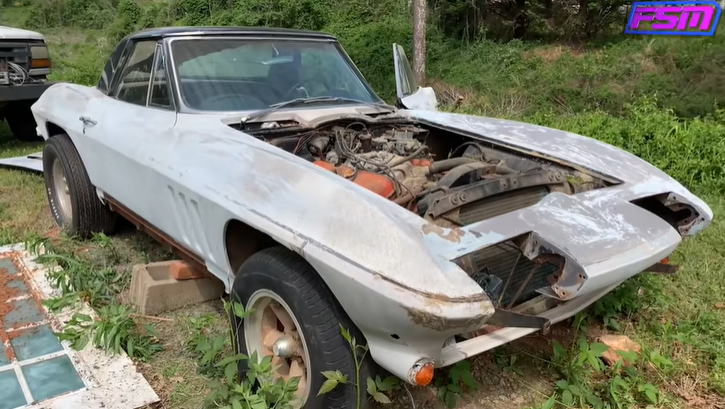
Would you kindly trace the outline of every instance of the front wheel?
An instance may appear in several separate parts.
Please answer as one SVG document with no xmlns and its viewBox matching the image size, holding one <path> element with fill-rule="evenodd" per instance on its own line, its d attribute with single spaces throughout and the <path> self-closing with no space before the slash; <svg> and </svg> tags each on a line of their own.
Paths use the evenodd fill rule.
<svg viewBox="0 0 725 409">
<path fill-rule="evenodd" d="M 250 314 L 242 323 L 232 316 L 232 323 L 236 336 L 238 352 L 251 356 L 255 351 L 259 357 L 271 355 L 273 366 L 280 366 L 274 377 L 288 379 L 299 376 L 299 385 L 293 406 L 297 408 L 318 409 L 341 409 L 365 407 L 367 403 L 365 384 L 371 365 L 367 359 L 360 374 L 362 382 L 356 381 L 355 360 L 349 344 L 342 335 L 341 326 L 357 335 L 357 331 L 330 291 L 315 271 L 302 257 L 281 246 L 264 249 L 250 257 L 238 271 L 232 289 L 233 300 L 241 303 Z M 329 393 L 317 396 L 319 390 L 326 379 L 321 372 L 339 370 L 348 380 L 348 385 L 339 385 Z M 240 379 L 244 379 L 248 367 L 246 361 L 239 361 Z M 361 386 L 359 392 L 360 406 L 358 406 L 358 392 L 354 386 L 355 382 Z M 357 341 L 363 341 L 358 334 Z"/>
</svg>

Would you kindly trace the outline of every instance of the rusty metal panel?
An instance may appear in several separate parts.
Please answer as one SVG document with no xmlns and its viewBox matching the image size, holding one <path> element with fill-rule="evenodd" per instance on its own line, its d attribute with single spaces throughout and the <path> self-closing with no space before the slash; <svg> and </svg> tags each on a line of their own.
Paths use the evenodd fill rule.
<svg viewBox="0 0 725 409">
<path fill-rule="evenodd" d="M 548 286 L 548 277 L 556 272 L 557 268 L 553 265 L 544 265 L 538 266 L 521 254 L 520 250 L 512 243 L 507 241 L 498 245 L 483 249 L 471 255 L 474 264 L 477 270 L 487 269 L 489 273 L 496 276 L 505 283 L 509 281 L 504 290 L 500 305 L 496 300 L 492 300 L 496 307 L 502 306 L 506 307 L 514 300 L 516 305 L 537 296 L 536 290 Z M 520 290 L 520 295 L 517 299 L 515 296 Z M 530 278 L 527 276 L 533 272 Z"/>
<path fill-rule="evenodd" d="M 460 212 L 460 220 L 464 226 L 466 225 L 484 220 L 516 210 L 531 206 L 537 203 L 547 195 L 548 191 L 546 187 L 537 186 L 495 196 L 479 201 L 467 204 L 461 207 Z"/>
</svg>

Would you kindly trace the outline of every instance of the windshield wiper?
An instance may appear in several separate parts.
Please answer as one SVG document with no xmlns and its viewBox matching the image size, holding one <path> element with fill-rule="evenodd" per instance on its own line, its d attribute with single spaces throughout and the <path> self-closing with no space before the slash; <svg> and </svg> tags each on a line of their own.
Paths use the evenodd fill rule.
<svg viewBox="0 0 725 409">
<path fill-rule="evenodd" d="M 268 108 L 257 111 L 241 119 L 240 126 L 252 120 L 265 116 L 282 108 L 299 105 L 322 102 L 349 102 L 382 108 L 391 111 L 395 111 L 396 107 L 381 103 L 367 102 L 349 98 L 320 96 L 321 97 L 314 97 L 298 98 L 270 105 Z"/>
</svg>

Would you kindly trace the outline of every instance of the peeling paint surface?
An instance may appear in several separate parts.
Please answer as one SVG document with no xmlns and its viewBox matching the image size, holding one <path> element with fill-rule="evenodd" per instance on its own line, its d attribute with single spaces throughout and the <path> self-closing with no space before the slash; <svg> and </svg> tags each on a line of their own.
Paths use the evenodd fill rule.
<svg viewBox="0 0 725 409">
<path fill-rule="evenodd" d="M 413 119 L 472 133 L 491 140 L 577 164 L 623 180 L 623 184 L 580 194 L 568 201 L 551 199 L 536 206 L 463 228 L 458 232 L 433 233 L 419 217 L 304 160 L 226 126 L 219 115 L 184 115 L 138 107 L 108 98 L 95 89 L 69 84 L 56 84 L 32 107 L 38 120 L 65 122 L 95 185 L 174 238 L 205 256 L 209 269 L 227 282 L 229 272 L 222 242 L 223 227 L 229 219 L 236 218 L 272 235 L 281 242 L 293 242 L 293 236 L 326 246 L 335 253 L 357 261 L 370 271 L 425 293 L 464 298 L 482 292 L 460 269 L 447 261 L 452 255 L 493 244 L 519 231 L 547 229 L 547 234 L 558 236 L 567 230 L 568 247 L 602 246 L 601 239 L 620 240 L 619 247 L 637 245 L 639 228 L 626 224 L 627 215 L 611 210 L 599 216 L 601 223 L 595 225 L 584 217 L 578 219 L 581 225 L 566 217 L 570 205 L 595 211 L 609 207 L 613 199 L 629 200 L 649 194 L 673 191 L 702 211 L 705 225 L 711 220 L 711 211 L 704 203 L 671 178 L 635 156 L 600 142 L 561 131 L 514 122 L 429 111 L 406 111 Z M 84 110 L 85 105 L 61 104 L 71 88 L 74 95 L 84 94 L 87 101 L 95 101 L 92 111 L 103 118 L 96 127 L 80 132 L 81 122 L 64 119 Z M 637 215 L 642 212 L 625 202 L 616 210 Z M 113 133 L 131 127 L 145 130 L 117 135 Z M 109 171 L 107 163 L 116 163 L 124 172 Z M 615 252 L 613 242 L 603 246 L 604 252 Z M 405 253 L 410 261 L 401 265 L 397 260 Z M 600 228 L 604 229 L 589 237 L 582 237 Z M 130 185 L 127 180 L 146 181 Z M 548 221 L 540 217 L 547 212 Z M 73 112 L 63 113 L 65 107 Z"/>
<path fill-rule="evenodd" d="M 62 331 L 64 322 L 70 319 L 73 314 L 80 312 L 94 317 L 95 313 L 85 304 L 79 308 L 68 308 L 58 313 L 52 313 L 42 306 L 42 301 L 59 295 L 46 279 L 44 269 L 32 261 L 32 257 L 24 250 L 22 245 L 0 247 L 0 333 L 2 354 L 0 358 L 0 398 L 5 408 L 14 409 L 28 408 L 55 409 L 129 409 L 138 408 L 158 401 L 158 397 L 142 375 L 136 371 L 133 362 L 125 355 L 111 357 L 89 345 L 79 351 L 72 350 L 67 341 L 59 342 L 53 333 Z"/>
</svg>

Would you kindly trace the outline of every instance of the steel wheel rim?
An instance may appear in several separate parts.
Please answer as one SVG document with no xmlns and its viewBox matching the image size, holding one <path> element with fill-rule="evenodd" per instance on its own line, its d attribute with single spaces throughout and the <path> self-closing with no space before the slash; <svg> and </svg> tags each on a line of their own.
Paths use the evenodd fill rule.
<svg viewBox="0 0 725 409">
<path fill-rule="evenodd" d="M 52 168 L 53 181 L 56 204 L 62 214 L 64 221 L 69 222 L 72 217 L 72 204 L 67 181 L 61 162 L 56 158 L 53 163 Z"/>
<path fill-rule="evenodd" d="M 309 350 L 298 320 L 291 311 L 290 307 L 279 295 L 268 289 L 261 289 L 252 294 L 245 308 L 251 313 L 243 322 L 246 346 L 249 356 L 256 352 L 260 359 L 264 356 L 273 356 L 272 366 L 281 365 L 275 376 L 279 378 L 289 379 L 293 377 L 300 377 L 295 399 L 292 403 L 295 408 L 303 407 L 310 395 L 310 380 L 311 368 Z M 292 339 L 296 352 L 291 359 L 279 358 L 273 351 L 273 344 L 283 336 Z M 278 330 L 280 323 L 284 329 L 282 331 Z"/>
</svg>

